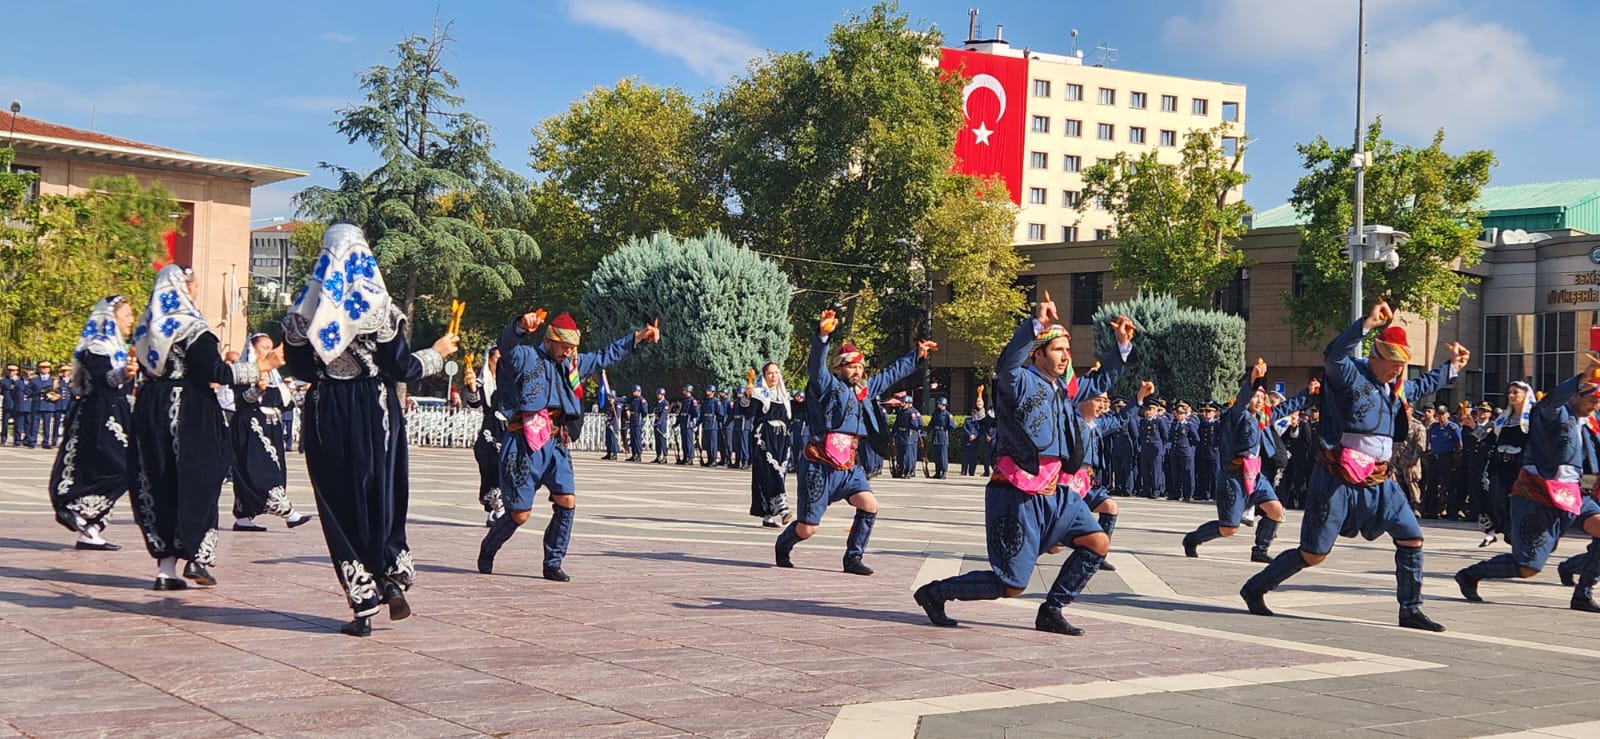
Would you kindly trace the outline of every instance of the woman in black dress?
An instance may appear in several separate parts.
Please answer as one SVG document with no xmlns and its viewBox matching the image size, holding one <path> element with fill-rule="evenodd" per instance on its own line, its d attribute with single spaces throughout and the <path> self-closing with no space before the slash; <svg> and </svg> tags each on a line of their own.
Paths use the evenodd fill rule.
<svg viewBox="0 0 1600 739">
<path fill-rule="evenodd" d="M 1486 500 L 1479 507 L 1479 524 L 1483 535 L 1479 547 L 1485 547 L 1496 542 L 1497 535 L 1509 532 L 1509 499 L 1510 491 L 1523 464 L 1522 450 L 1527 438 L 1530 413 L 1535 401 L 1533 389 L 1528 383 L 1517 381 L 1511 383 L 1506 391 L 1507 409 L 1493 424 L 1494 444 L 1490 451 L 1488 465 L 1489 483 Z"/>
<path fill-rule="evenodd" d="M 257 515 L 268 514 L 284 518 L 289 529 L 301 526 L 315 517 L 297 512 L 287 495 L 286 444 L 283 410 L 293 407 L 291 394 L 277 370 L 264 374 L 254 385 L 237 385 L 232 388 L 235 406 L 229 430 L 233 454 L 233 531 L 260 532 L 267 529 L 253 521 Z M 274 350 L 273 341 L 267 334 L 258 333 L 249 337 L 242 361 L 249 362 Z"/>
<path fill-rule="evenodd" d="M 752 379 L 743 398 L 739 400 L 739 411 L 751 419 L 751 447 L 752 479 L 750 515 L 760 517 L 764 527 L 775 528 L 789 524 L 794 518 L 785 497 L 785 479 L 789 464 L 791 443 L 789 423 L 793 416 L 790 395 L 783 383 L 780 366 L 769 361 L 764 367 L 759 381 Z"/>
<path fill-rule="evenodd" d="M 414 580 L 415 570 L 406 537 L 405 522 L 409 499 L 406 432 L 397 386 L 440 372 L 444 357 L 456 350 L 457 337 L 447 333 L 430 348 L 412 352 L 405 337 L 405 315 L 392 301 L 361 229 L 345 222 L 327 229 L 314 271 L 284 321 L 285 351 L 293 376 L 312 381 L 301 419 L 304 454 L 330 556 L 355 618 L 340 629 L 348 635 L 367 636 L 380 603 L 388 603 L 390 620 L 402 620 L 411 614 L 404 592 Z"/>
<path fill-rule="evenodd" d="M 484 353 L 484 363 L 481 373 L 468 366 L 463 377 L 464 385 L 462 394 L 465 406 L 482 410 L 482 424 L 473 445 L 474 455 L 479 469 L 480 479 L 479 500 L 486 514 L 486 526 L 492 525 L 495 519 L 504 514 L 503 500 L 499 485 L 499 458 L 506 424 L 498 409 L 497 385 L 494 371 L 499 359 L 499 347 L 488 347 Z"/>
<path fill-rule="evenodd" d="M 127 454 L 131 409 L 127 397 L 139 368 L 136 361 L 130 359 L 126 340 L 134 324 L 133 306 L 124 296 L 116 295 L 100 300 L 91 311 L 75 349 L 69 377 L 71 388 L 77 399 L 68 408 L 60 448 L 49 480 L 49 492 L 58 523 L 78 534 L 76 549 L 112 551 L 122 548 L 102 538 L 106 518 L 119 498 L 128 491 Z"/>
<path fill-rule="evenodd" d="M 214 565 L 219 496 L 232 459 L 223 413 L 211 384 L 252 385 L 264 374 L 282 365 L 282 351 L 261 356 L 256 363 L 225 362 L 218 350 L 218 341 L 193 301 L 195 274 L 188 268 L 170 264 L 158 273 L 149 304 L 135 331 L 135 354 L 146 377 L 138 392 L 129 444 L 130 486 L 134 492 L 134 516 L 142 530 L 149 553 L 158 561 L 157 590 L 179 590 L 188 586 L 175 572 L 178 558 L 187 561 L 182 576 L 204 586 L 217 584 L 207 567 Z"/>
</svg>

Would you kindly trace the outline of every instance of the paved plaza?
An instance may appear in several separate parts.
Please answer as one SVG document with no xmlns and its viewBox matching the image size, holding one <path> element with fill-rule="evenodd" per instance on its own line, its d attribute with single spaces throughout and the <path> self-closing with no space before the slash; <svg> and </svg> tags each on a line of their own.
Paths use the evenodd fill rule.
<svg viewBox="0 0 1600 739">
<path fill-rule="evenodd" d="M 961 628 L 932 628 L 910 597 L 917 584 L 986 565 L 978 478 L 874 481 L 883 507 L 867 558 L 878 574 L 863 578 L 839 572 L 850 511 L 835 507 L 815 538 L 796 549 L 796 570 L 770 567 L 774 532 L 747 515 L 749 472 L 601 461 L 594 453 L 578 453 L 579 513 L 565 585 L 539 578 L 545 505 L 498 557 L 495 576 L 478 575 L 473 564 L 483 530 L 475 468 L 468 450 L 413 449 L 410 537 L 420 576 L 409 596 L 415 616 L 392 625 L 380 614 L 367 640 L 335 632 L 348 615 L 316 526 L 290 530 L 272 519 L 267 533 L 222 532 L 215 588 L 162 594 L 149 589 L 154 570 L 123 501 L 106 536 L 127 547 L 119 552 L 75 552 L 70 534 L 52 522 L 45 494 L 50 452 L 2 448 L 0 466 L 0 736 L 222 737 L 240 735 L 374 737 L 525 736 L 596 737 L 949 737 L 1600 736 L 1599 619 L 1570 610 L 1552 569 L 1533 582 L 1484 584 L 1485 604 L 1463 602 L 1449 574 L 1488 553 L 1465 523 L 1428 527 L 1427 612 L 1450 630 L 1436 635 L 1395 628 L 1391 545 L 1343 541 L 1326 566 L 1306 571 L 1268 599 L 1279 618 L 1247 615 L 1236 591 L 1253 572 L 1245 536 L 1204 545 L 1199 560 L 1182 557 L 1179 537 L 1214 514 L 1212 506 L 1125 499 L 1110 558 L 1119 571 L 1101 573 L 1066 616 L 1089 633 L 1075 639 L 1033 631 L 1033 612 L 1063 555 L 1046 557 L 1027 596 L 1009 601 L 949 604 Z M 300 457 L 291 454 L 291 498 L 308 511 L 313 506 Z M 1293 511 L 1275 551 L 1297 539 L 1299 513 Z"/>
</svg>

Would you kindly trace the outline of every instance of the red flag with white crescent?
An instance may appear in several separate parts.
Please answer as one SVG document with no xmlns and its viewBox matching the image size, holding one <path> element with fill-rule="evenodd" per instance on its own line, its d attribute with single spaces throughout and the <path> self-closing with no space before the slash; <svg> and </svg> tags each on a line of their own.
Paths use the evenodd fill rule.
<svg viewBox="0 0 1600 739">
<path fill-rule="evenodd" d="M 1020 205 L 1026 127 L 1028 62 L 1024 59 L 949 48 L 942 50 L 941 69 L 950 74 L 959 74 L 966 80 L 962 92 L 964 123 L 958 134 L 954 150 L 957 159 L 956 170 L 964 174 L 979 176 L 999 176 L 1008 188 L 1013 202 Z"/>
</svg>

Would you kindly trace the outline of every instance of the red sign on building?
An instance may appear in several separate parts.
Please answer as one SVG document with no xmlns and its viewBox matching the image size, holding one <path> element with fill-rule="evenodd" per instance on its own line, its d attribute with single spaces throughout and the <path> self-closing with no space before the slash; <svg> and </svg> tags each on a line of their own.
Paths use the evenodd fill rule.
<svg viewBox="0 0 1600 739">
<path fill-rule="evenodd" d="M 960 74 L 966 81 L 962 91 L 964 123 L 955 143 L 956 169 L 961 173 L 978 176 L 999 176 L 1006 185 L 1014 203 L 1019 204 L 1022 182 L 1028 74 L 1027 59 L 953 49 L 943 49 L 940 67 L 947 72 Z"/>
</svg>

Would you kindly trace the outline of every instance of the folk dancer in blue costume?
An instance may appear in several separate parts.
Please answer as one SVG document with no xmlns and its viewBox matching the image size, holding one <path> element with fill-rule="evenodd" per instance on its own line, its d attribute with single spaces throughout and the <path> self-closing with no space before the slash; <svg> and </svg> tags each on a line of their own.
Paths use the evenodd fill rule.
<svg viewBox="0 0 1600 739">
<path fill-rule="evenodd" d="M 1097 515 L 1097 522 L 1109 540 L 1114 531 L 1119 512 L 1118 506 L 1098 476 L 1106 458 L 1102 453 L 1104 445 L 1100 444 L 1107 436 L 1137 422 L 1137 407 L 1155 391 L 1152 383 L 1142 382 L 1136 403 L 1115 414 L 1109 412 L 1111 407 L 1109 398 L 1103 390 L 1093 393 L 1080 393 L 1078 403 L 1078 440 L 1083 451 L 1082 466 L 1090 473 L 1079 482 L 1087 481 L 1087 485 L 1069 486 L 1069 490 L 1079 494 L 1091 511 Z M 1105 571 L 1116 571 L 1115 566 L 1107 560 L 1102 560 L 1098 569 Z M 1053 548 L 1050 553 L 1057 553 L 1060 548 Z"/>
<path fill-rule="evenodd" d="M 134 517 L 142 531 L 149 554 L 158 562 L 155 590 L 179 590 L 188 587 L 175 570 L 178 559 L 187 561 L 182 576 L 204 586 L 217 584 L 207 567 L 214 565 L 219 496 L 231 459 L 227 430 L 213 384 L 252 384 L 284 363 L 281 350 L 260 356 L 255 363 L 225 363 L 218 350 L 218 340 L 194 303 L 195 277 L 190 269 L 171 264 L 158 272 L 149 305 L 135 330 L 135 352 L 145 377 L 132 418 L 128 455 Z"/>
<path fill-rule="evenodd" d="M 677 404 L 677 412 L 676 423 L 679 429 L 680 443 L 679 456 L 676 465 L 689 465 L 694 463 L 696 434 L 701 422 L 701 409 L 693 394 L 694 386 L 685 384 L 682 397 Z"/>
<path fill-rule="evenodd" d="M 963 422 L 961 429 L 961 443 L 962 455 L 961 474 L 966 477 L 976 474 L 984 429 L 982 421 L 983 411 L 981 406 L 975 408 L 972 413 Z"/>
<path fill-rule="evenodd" d="M 1600 495 L 1600 486 L 1594 482 L 1600 474 L 1600 419 L 1592 413 L 1582 419 L 1581 429 L 1584 446 L 1584 466 L 1585 482 L 1591 484 L 1590 497 Z M 1562 584 L 1570 587 L 1578 584 L 1578 580 L 1592 560 L 1599 558 L 1590 555 L 1600 550 L 1600 539 L 1591 535 L 1592 540 L 1587 550 L 1568 558 L 1559 564 L 1558 571 Z M 1575 590 L 1571 605 L 1576 610 L 1595 611 L 1593 597 L 1593 587 L 1600 578 L 1600 567 L 1584 575 L 1583 585 Z M 1590 503 L 1595 503 L 1593 499 L 1586 499 Z M 1588 522 L 1581 521 L 1580 526 Z"/>
<path fill-rule="evenodd" d="M 792 548 L 815 534 L 828 505 L 843 499 L 856 509 L 843 560 L 844 572 L 870 576 L 874 571 L 862 561 L 879 507 L 862 469 L 855 464 L 858 447 L 868 446 L 866 437 L 887 434 L 886 419 L 871 400 L 912 374 L 937 344 L 929 340 L 918 341 L 917 347 L 869 379 L 864 372 L 865 355 L 848 343 L 842 345 L 829 373 L 829 339 L 839 323 L 832 310 L 821 312 L 817 332 L 812 338 L 808 360 L 807 433 L 803 440 L 805 448 L 797 474 L 798 519 L 785 528 L 775 543 L 775 562 L 778 567 L 793 567 Z"/>
<path fill-rule="evenodd" d="M 24 423 L 20 410 L 25 382 L 21 376 L 20 367 L 15 363 L 8 363 L 5 368 L 5 376 L 0 379 L 0 409 L 4 413 L 0 418 L 0 444 L 9 436 L 13 447 L 21 446 L 24 438 Z"/>
<path fill-rule="evenodd" d="M 1195 501 L 1210 501 L 1214 499 L 1219 481 L 1221 469 L 1220 455 L 1221 431 L 1219 415 L 1220 407 L 1214 402 L 1208 402 L 1202 406 L 1197 428 L 1196 477 Z"/>
<path fill-rule="evenodd" d="M 668 464 L 669 439 L 668 434 L 669 430 L 668 426 L 671 413 L 671 404 L 666 397 L 666 392 L 664 388 L 657 388 L 656 399 L 653 410 L 652 428 L 655 456 L 653 464 Z"/>
<path fill-rule="evenodd" d="M 720 456 L 723 414 L 721 404 L 716 395 L 716 385 L 708 385 L 705 390 L 705 397 L 699 404 L 699 422 L 701 450 L 704 456 L 700 463 L 704 468 L 717 464 Z"/>
<path fill-rule="evenodd" d="M 502 332 L 498 344 L 500 351 L 501 413 L 508 419 L 501 457 L 501 481 L 507 514 L 494 522 L 481 544 L 476 566 L 482 574 L 491 574 L 496 553 L 529 518 L 539 486 L 548 489 L 553 513 L 544 533 L 543 578 L 561 583 L 571 579 L 562 568 L 575 517 L 576 492 L 568 443 L 581 432 L 583 416 L 581 403 L 583 379 L 630 355 L 640 344 L 659 341 L 658 321 L 612 342 L 598 352 L 578 353 L 581 335 L 572 317 L 564 313 L 551 320 L 541 345 L 526 345 L 523 340 L 543 327 L 543 311 L 532 311 L 512 321 Z"/>
<path fill-rule="evenodd" d="M 474 458 L 478 468 L 480 481 L 478 499 L 486 515 L 485 527 L 492 525 L 493 521 L 505 513 L 500 485 L 499 461 L 505 430 L 505 420 L 499 411 L 498 386 L 495 375 L 500 354 L 498 347 L 490 346 L 483 351 L 484 362 L 480 373 L 470 366 L 465 369 L 463 395 L 465 406 L 481 409 L 482 421 L 473 445 Z"/>
<path fill-rule="evenodd" d="M 140 365 L 129 355 L 126 340 L 134 325 L 133 305 L 122 295 L 113 295 L 98 302 L 92 309 L 75 348 L 68 380 L 80 398 L 67 413 L 61 446 L 51 471 L 48 490 L 58 524 L 78 533 L 76 550 L 115 551 L 121 547 L 102 538 L 106 517 L 128 489 L 127 452 L 132 409 L 127 399 Z"/>
<path fill-rule="evenodd" d="M 392 620 L 402 620 L 412 613 L 404 593 L 414 583 L 416 572 L 404 525 L 409 507 L 409 474 L 405 422 L 397 386 L 440 373 L 445 357 L 457 350 L 458 336 L 446 333 L 427 349 L 412 351 L 405 337 L 406 315 L 392 300 L 361 228 L 340 222 L 325 231 L 321 251 L 306 285 L 283 320 L 286 356 L 293 376 L 312 382 L 303 407 L 302 440 L 305 459 L 331 561 L 354 617 L 339 630 L 361 638 L 371 634 L 371 618 L 384 603 Z M 143 391 L 135 415 L 143 410 Z"/>
<path fill-rule="evenodd" d="M 948 398 L 939 397 L 936 402 L 936 408 L 929 421 L 929 453 L 932 459 L 935 479 L 944 479 L 948 470 L 949 444 L 951 436 L 956 430 L 953 421 L 953 417 L 948 408 Z"/>
<path fill-rule="evenodd" d="M 1403 380 L 1410 353 L 1404 329 L 1393 325 L 1379 333 L 1367 360 L 1352 358 L 1366 334 L 1386 325 L 1393 317 L 1388 304 L 1379 302 L 1367 317 L 1350 325 L 1325 350 L 1325 383 L 1320 403 L 1319 464 L 1311 474 L 1299 549 L 1282 551 L 1268 566 L 1245 584 L 1240 593 L 1252 613 L 1271 616 L 1264 595 L 1303 569 L 1323 562 L 1338 536 L 1352 537 L 1358 534 L 1371 541 L 1386 532 L 1395 542 L 1396 587 L 1400 626 L 1438 632 L 1445 629 L 1422 613 L 1422 532 L 1409 502 L 1387 469 L 1395 442 L 1406 438 L 1410 416 L 1409 402 L 1427 397 L 1455 379 L 1471 355 L 1457 344 L 1449 361 L 1413 381 Z"/>
<path fill-rule="evenodd" d="M 1157 499 L 1165 495 L 1166 483 L 1165 469 L 1167 452 L 1170 444 L 1171 422 L 1165 415 L 1165 407 L 1158 398 L 1145 401 L 1143 418 L 1137 423 L 1139 476 L 1137 494 L 1150 499 Z"/>
<path fill-rule="evenodd" d="M 1191 406 L 1186 402 L 1180 401 L 1177 406 L 1172 427 L 1170 448 L 1168 453 L 1172 475 L 1168 480 L 1168 499 L 1189 502 L 1194 498 L 1196 479 L 1196 455 L 1199 442 L 1198 425 L 1191 415 Z"/>
<path fill-rule="evenodd" d="M 1036 630 L 1075 636 L 1084 632 L 1064 619 L 1060 609 L 1075 599 L 1105 560 L 1110 541 L 1083 499 L 1072 490 L 1087 487 L 1087 470 L 1081 466 L 1078 412 L 1073 398 L 1096 396 L 1118 380 L 1132 350 L 1133 322 L 1122 316 L 1113 322 L 1119 350 L 1103 359 L 1103 369 L 1089 380 L 1073 375 L 1069 332 L 1057 324 L 1057 309 L 1045 291 L 1033 317 L 1023 321 L 997 359 L 995 403 L 998 454 L 997 473 L 984 489 L 989 568 L 925 584 L 913 596 L 935 626 L 957 626 L 945 613 L 945 603 L 952 600 L 991 600 L 1019 595 L 1025 590 L 1039 557 L 1059 545 L 1068 543 L 1076 549 L 1062 566 L 1035 618 Z"/>
<path fill-rule="evenodd" d="M 59 432 L 58 423 L 57 404 L 61 399 L 61 395 L 56 377 L 53 372 L 53 364 L 48 361 L 41 361 L 36 364 L 36 375 L 29 380 L 31 392 L 34 399 L 34 431 L 33 438 L 40 447 L 47 449 L 55 448 Z"/>
<path fill-rule="evenodd" d="M 1182 544 L 1187 557 L 1198 557 L 1198 546 L 1220 537 L 1229 537 L 1236 533 L 1246 510 L 1259 508 L 1264 516 L 1257 522 L 1251 560 L 1257 562 L 1272 562 L 1269 549 L 1284 516 L 1284 510 L 1268 477 L 1262 473 L 1262 460 L 1272 457 L 1282 441 L 1272 429 L 1272 422 L 1304 407 L 1320 389 L 1315 379 L 1305 391 L 1275 407 L 1269 407 L 1263 379 L 1268 371 L 1265 361 L 1258 361 L 1249 371 L 1232 406 L 1223 414 L 1220 422 L 1222 458 L 1228 460 L 1216 493 L 1217 519 L 1206 523 L 1184 537 Z"/>
<path fill-rule="evenodd" d="M 642 463 L 642 457 L 644 450 L 643 436 L 646 420 L 649 415 L 649 406 L 642 394 L 642 387 L 636 384 L 632 387 L 630 396 L 626 401 L 627 416 L 629 431 L 629 448 L 630 456 L 627 461 Z"/>
<path fill-rule="evenodd" d="M 315 518 L 297 511 L 287 495 L 286 444 L 280 411 L 291 404 L 290 391 L 285 387 L 280 373 L 275 370 L 264 374 L 254 384 L 236 384 L 232 387 L 236 411 L 229 426 L 233 455 L 232 475 L 234 531 L 267 531 L 253 519 L 260 514 L 270 514 L 284 518 L 288 528 L 296 528 Z M 267 334 L 259 333 L 249 336 L 242 360 L 247 363 L 274 350 L 274 342 Z"/>
<path fill-rule="evenodd" d="M 915 476 L 918 458 L 919 444 L 923 422 L 921 414 L 917 409 L 909 393 L 902 392 L 895 397 L 900 406 L 893 424 L 896 455 L 892 476 L 898 478 L 910 478 Z"/>
<path fill-rule="evenodd" d="M 1600 612 L 1593 598 L 1593 588 L 1600 575 L 1600 507 L 1594 490 L 1584 490 L 1582 475 L 1594 451 L 1590 420 L 1600 405 L 1600 356 L 1586 355 L 1587 369 L 1557 386 L 1533 406 L 1524 454 L 1524 464 L 1511 490 L 1509 539 L 1513 551 L 1463 569 L 1454 575 L 1462 594 L 1469 601 L 1482 602 L 1478 589 L 1480 581 L 1490 579 L 1530 578 L 1538 574 L 1568 527 L 1576 526 L 1591 538 L 1586 554 L 1562 563 L 1563 582 L 1571 585 L 1574 573 L 1578 580 L 1569 606 L 1575 611 Z"/>
</svg>

